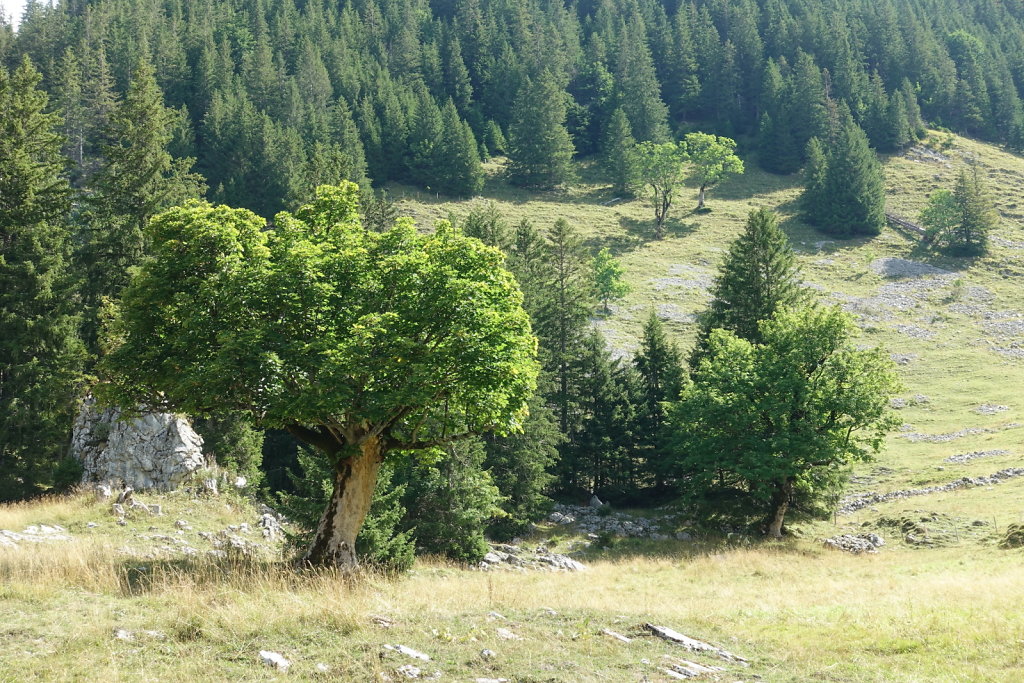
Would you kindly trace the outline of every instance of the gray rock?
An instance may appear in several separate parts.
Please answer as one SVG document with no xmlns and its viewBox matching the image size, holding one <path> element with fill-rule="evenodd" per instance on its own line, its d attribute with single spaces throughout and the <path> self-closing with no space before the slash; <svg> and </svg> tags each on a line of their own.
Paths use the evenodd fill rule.
<svg viewBox="0 0 1024 683">
<path fill-rule="evenodd" d="M 824 545 L 831 548 L 855 554 L 870 553 L 876 553 L 878 548 L 884 545 L 884 540 L 876 534 L 869 534 L 853 535 L 845 534 L 824 540 Z"/>
<path fill-rule="evenodd" d="M 422 675 L 422 670 L 411 664 L 406 664 L 396 668 L 396 674 L 408 679 L 419 679 Z"/>
<path fill-rule="evenodd" d="M 866 507 L 894 500 L 979 486 L 992 486 L 1013 478 L 1024 476 L 1024 468 L 1007 468 L 996 472 L 986 477 L 964 477 L 942 485 L 894 491 L 886 493 L 871 492 L 852 495 L 841 500 L 838 509 L 839 514 L 849 514 Z"/>
<path fill-rule="evenodd" d="M 219 496 L 218 481 L 214 478 L 208 478 L 203 480 L 203 490 L 208 494 L 212 496 Z"/>
<path fill-rule="evenodd" d="M 589 502 L 589 507 L 594 508 L 602 508 L 605 504 L 599 499 L 597 495 L 593 495 Z"/>
<path fill-rule="evenodd" d="M 268 540 L 274 540 L 283 535 L 283 530 L 279 520 L 272 512 L 264 512 L 259 520 L 255 525 L 261 529 L 262 536 Z"/>
<path fill-rule="evenodd" d="M 403 645 L 396 645 L 384 644 L 384 649 L 396 652 L 415 659 L 428 662 L 431 660 L 430 656 L 424 653 Z"/>
<path fill-rule="evenodd" d="M 157 488 L 167 490 L 174 489 L 191 473 L 207 465 L 202 451 L 202 439 L 182 417 L 164 413 L 152 413 L 132 418 L 123 418 L 121 410 L 112 408 L 99 409 L 92 397 L 88 397 L 83 403 L 74 424 L 70 454 L 83 464 L 83 482 L 119 482 L 138 490 Z"/>
<path fill-rule="evenodd" d="M 994 450 L 976 451 L 959 454 L 946 458 L 946 462 L 960 463 L 964 463 L 975 459 L 1000 456 L 1011 454 L 1009 450 L 1001 449 L 992 449 Z"/>
<path fill-rule="evenodd" d="M 287 672 L 291 666 L 291 662 L 282 655 L 277 652 L 262 650 L 259 653 L 260 660 L 265 665 L 276 669 L 282 672 Z"/>
</svg>

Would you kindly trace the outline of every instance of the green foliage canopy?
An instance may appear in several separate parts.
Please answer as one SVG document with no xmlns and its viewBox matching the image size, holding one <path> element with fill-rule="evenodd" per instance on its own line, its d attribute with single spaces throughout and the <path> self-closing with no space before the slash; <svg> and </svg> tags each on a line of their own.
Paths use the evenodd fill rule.
<svg viewBox="0 0 1024 683">
<path fill-rule="evenodd" d="M 893 364 L 880 349 L 855 350 L 849 342 L 856 329 L 848 316 L 834 308 L 784 309 L 760 324 L 761 343 L 752 343 L 726 330 L 713 330 L 709 338 L 709 353 L 695 368 L 693 379 L 669 414 L 670 441 L 685 498 L 707 517 L 734 521 L 766 520 L 769 534 L 779 536 L 790 501 L 798 494 L 814 496 L 814 487 L 828 476 L 822 476 L 857 460 L 868 460 L 881 446 L 886 432 L 896 424 L 888 409 L 889 397 L 900 388 Z"/>
<path fill-rule="evenodd" d="M 196 203 L 169 210 L 152 222 L 153 259 L 143 265 L 124 296 L 113 332 L 113 349 L 103 361 L 107 397 L 124 405 L 143 405 L 200 414 L 230 409 L 250 411 L 265 426 L 296 429 L 316 446 L 334 453 L 371 432 L 395 448 L 422 447 L 464 433 L 493 428 L 503 432 L 517 427 L 536 378 L 536 345 L 513 278 L 502 266 L 502 254 L 441 224 L 434 235 L 418 234 L 408 219 L 383 234 L 368 232 L 358 223 L 357 185 L 319 188 L 316 201 L 293 214 L 279 213 L 273 231 L 264 231 L 264 221 L 247 210 Z"/>
<path fill-rule="evenodd" d="M 683 184 L 686 176 L 686 163 L 688 159 L 685 146 L 677 142 L 655 143 L 646 140 L 635 147 L 635 165 L 637 181 L 648 188 L 655 212 L 655 233 L 658 238 L 664 237 L 664 224 L 678 188 Z"/>
<path fill-rule="evenodd" d="M 744 167 L 742 160 L 735 154 L 736 142 L 731 138 L 699 132 L 695 132 L 686 135 L 683 142 L 686 158 L 690 165 L 691 177 L 698 187 L 698 203 L 696 208 L 698 211 L 704 208 L 706 192 L 730 175 L 743 173 Z"/>
</svg>

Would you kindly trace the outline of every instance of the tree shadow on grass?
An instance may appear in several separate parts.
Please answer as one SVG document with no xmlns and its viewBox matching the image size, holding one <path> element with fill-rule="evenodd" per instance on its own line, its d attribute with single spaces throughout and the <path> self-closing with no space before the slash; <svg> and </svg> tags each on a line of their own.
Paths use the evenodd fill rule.
<svg viewBox="0 0 1024 683">
<path fill-rule="evenodd" d="M 294 562 L 287 559 L 269 559 L 249 556 L 238 552 L 228 552 L 222 556 L 203 554 L 190 557 L 173 557 L 156 559 L 136 558 L 124 560 L 118 568 L 119 585 L 122 595 L 132 597 L 144 595 L 159 591 L 175 591 L 176 587 L 183 586 L 198 588 L 223 586 L 228 583 L 238 587 L 278 584 L 284 589 L 319 579 L 329 575 L 342 580 L 359 574 L 347 575 L 338 570 L 322 569 L 313 570 L 300 567 Z"/>
<path fill-rule="evenodd" d="M 683 541 L 674 539 L 658 540 L 639 538 L 614 538 L 605 546 L 598 545 L 605 539 L 599 537 L 590 548 L 583 552 L 578 558 L 583 562 L 604 561 L 615 562 L 638 558 L 651 559 L 684 560 L 756 549 L 769 549 L 774 553 L 797 556 L 810 554 L 806 546 L 798 544 L 795 539 L 788 538 L 781 541 L 761 536 L 736 534 L 725 536 L 711 534 Z"/>
<path fill-rule="evenodd" d="M 655 220 L 639 220 L 625 216 L 619 216 L 619 225 L 631 236 L 637 237 L 638 243 L 659 241 L 655 234 Z M 698 230 L 701 225 L 695 220 L 688 221 L 684 219 L 695 216 L 692 212 L 682 217 L 667 218 L 665 225 L 665 237 L 682 238 Z"/>
</svg>

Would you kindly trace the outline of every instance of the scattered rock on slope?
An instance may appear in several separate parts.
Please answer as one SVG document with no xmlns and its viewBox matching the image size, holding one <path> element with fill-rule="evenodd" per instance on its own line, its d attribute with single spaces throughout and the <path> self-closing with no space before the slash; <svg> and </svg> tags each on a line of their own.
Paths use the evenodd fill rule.
<svg viewBox="0 0 1024 683">
<path fill-rule="evenodd" d="M 16 532 L 8 530 L 0 530 L 0 548 L 15 548 L 24 543 L 36 543 L 71 540 L 64 528 L 58 525 L 31 525 L 21 532 Z"/>
<path fill-rule="evenodd" d="M 884 546 L 884 540 L 877 534 L 865 534 L 853 535 L 847 534 L 825 539 L 823 543 L 827 547 L 855 554 L 868 553 L 876 553 L 878 548 Z"/>
</svg>

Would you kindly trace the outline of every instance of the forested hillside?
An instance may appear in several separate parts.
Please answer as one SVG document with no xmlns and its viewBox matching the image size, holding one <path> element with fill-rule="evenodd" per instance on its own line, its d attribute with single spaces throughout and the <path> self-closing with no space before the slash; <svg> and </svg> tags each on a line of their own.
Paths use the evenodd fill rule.
<svg viewBox="0 0 1024 683">
<path fill-rule="evenodd" d="M 747 0 L 700 2 L 625 0 L 564 2 L 493 0 L 356 0 L 338 3 L 222 0 L 149 2 L 68 0 L 53 7 L 30 2 L 18 37 L 2 32 L 0 54 L 11 69 L 26 54 L 43 74 L 43 85 L 61 112 L 78 183 L 87 183 L 105 141 L 97 134 L 142 63 L 151 63 L 167 105 L 183 117 L 173 150 L 178 157 L 192 156 L 208 183 L 210 199 L 252 209 L 266 216 L 309 197 L 313 185 L 337 180 L 408 181 L 451 195 L 472 195 L 479 187 L 478 157 L 512 151 L 537 155 L 518 141 L 546 117 L 566 126 L 577 156 L 605 150 L 615 110 L 622 108 L 634 139 L 659 141 L 692 128 L 746 139 L 746 148 L 759 147 L 764 168 L 784 173 L 799 169 L 807 140 L 826 131 L 831 110 L 843 101 L 880 151 L 905 146 L 926 121 L 961 133 L 1018 146 L 1024 143 L 1021 95 L 1024 84 L 1024 9 L 1017 3 L 940 0 Z"/>
</svg>

